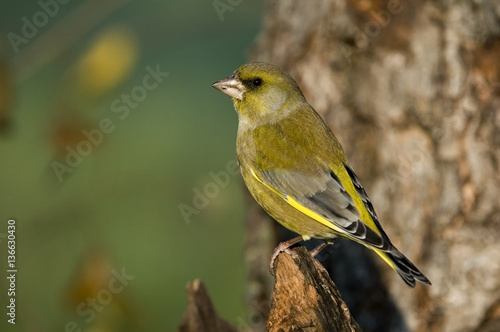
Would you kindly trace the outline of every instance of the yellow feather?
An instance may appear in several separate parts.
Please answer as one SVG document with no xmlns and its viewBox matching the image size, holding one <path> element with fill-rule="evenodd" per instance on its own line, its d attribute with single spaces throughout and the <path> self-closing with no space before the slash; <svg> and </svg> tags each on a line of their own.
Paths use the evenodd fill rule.
<svg viewBox="0 0 500 332">
<path fill-rule="evenodd" d="M 359 195 L 354 186 L 344 166 L 344 165 L 335 167 L 336 168 L 331 170 L 336 174 L 344 188 L 351 197 L 353 199 L 355 207 L 357 208 L 361 215 L 360 220 L 367 226 L 377 234 L 380 235 L 380 232 L 367 209 L 362 199 Z"/>
<path fill-rule="evenodd" d="M 269 185 L 260 179 L 255 172 L 256 171 L 251 170 L 251 173 L 254 178 L 276 194 L 283 198 L 284 200 L 294 208 L 298 210 L 302 213 L 315 220 L 338 233 L 342 234 L 349 237 L 349 234 L 340 228 L 336 227 L 333 223 L 329 221 L 317 213 L 297 202 L 296 200 L 289 196 L 284 195 L 273 187 Z M 358 241 L 354 237 L 353 240 Z"/>
<path fill-rule="evenodd" d="M 373 249 L 389 266 L 395 270 L 397 270 L 394 263 L 393 262 L 385 252 L 377 249 Z"/>
</svg>

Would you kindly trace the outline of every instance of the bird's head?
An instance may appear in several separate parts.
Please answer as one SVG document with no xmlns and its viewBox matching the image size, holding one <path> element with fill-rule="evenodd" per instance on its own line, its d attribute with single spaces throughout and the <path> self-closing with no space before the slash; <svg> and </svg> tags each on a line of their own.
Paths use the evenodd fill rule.
<svg viewBox="0 0 500 332">
<path fill-rule="evenodd" d="M 240 67 L 230 76 L 214 83 L 213 87 L 230 96 L 240 117 L 249 118 L 262 121 L 276 119 L 287 114 L 283 114 L 292 110 L 305 100 L 300 89 L 294 80 L 284 71 L 278 67 L 267 63 L 253 62 L 244 65 Z"/>
</svg>

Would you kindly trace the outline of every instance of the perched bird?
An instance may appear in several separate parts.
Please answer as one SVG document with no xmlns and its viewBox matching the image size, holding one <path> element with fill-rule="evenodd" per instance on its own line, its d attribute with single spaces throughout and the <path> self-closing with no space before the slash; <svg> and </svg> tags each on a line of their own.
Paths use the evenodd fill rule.
<svg viewBox="0 0 500 332">
<path fill-rule="evenodd" d="M 242 66 L 228 77 L 216 82 L 212 86 L 231 97 L 239 118 L 237 141 L 237 157 L 244 182 L 255 199 L 271 217 L 300 236 L 280 244 L 275 250 L 274 259 L 279 252 L 300 241 L 315 238 L 327 240 L 315 252 L 315 254 L 339 235 L 359 243 L 373 250 L 398 273 L 409 286 L 415 287 L 415 280 L 430 285 L 430 281 L 392 244 L 381 226 L 372 204 L 359 180 L 349 165 L 341 145 L 321 117 L 307 102 L 296 82 L 283 70 L 273 65 L 264 63 L 250 63 Z"/>
</svg>

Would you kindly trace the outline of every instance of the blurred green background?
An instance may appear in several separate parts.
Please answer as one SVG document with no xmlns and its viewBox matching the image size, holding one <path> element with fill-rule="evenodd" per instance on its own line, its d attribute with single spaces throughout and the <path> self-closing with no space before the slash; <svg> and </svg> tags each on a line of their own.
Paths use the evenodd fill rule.
<svg viewBox="0 0 500 332">
<path fill-rule="evenodd" d="M 54 0 L 42 0 L 48 10 L 36 1 L 10 1 L 2 1 L 0 13 L 0 76 L 0 242 L 0 291 L 1 311 L 0 330 L 33 331 L 107 331 L 173 331 L 179 324 L 187 304 L 185 285 L 196 278 L 204 280 L 220 315 L 237 325 L 246 320 L 244 304 L 243 226 L 244 210 L 240 177 L 226 171 L 227 164 L 235 160 L 236 115 L 229 99 L 212 88 L 211 83 L 228 75 L 245 61 L 262 23 L 263 1 L 76 1 L 60 4 Z M 16 219 L 16 326 L 8 324 L 6 314 L 8 284 L 6 278 L 7 250 L 6 246 L 7 220 Z M 150 90 L 144 88 L 144 78 L 156 69 L 170 73 L 152 89 L 153 79 L 146 80 Z M 68 150 L 85 153 L 75 167 L 68 165 Z M 210 194 L 202 208 L 193 205 L 196 190 Z M 115 279 L 123 270 L 133 279 L 121 288 Z M 111 132 L 98 134 L 100 123 L 105 118 L 115 129 Z M 228 174 L 227 186 L 213 180 L 213 173 Z M 197 210 L 197 214 L 183 216 L 179 208 L 183 204 Z M 94 133 L 95 145 L 83 134 L 84 130 Z M 213 4 L 225 4 L 226 11 L 218 13 Z M 24 26 L 26 21 L 35 24 L 36 32 Z M 132 96 L 128 107 L 126 101 L 124 95 Z M 93 307 L 88 300 L 95 299 L 98 306 Z"/>
</svg>

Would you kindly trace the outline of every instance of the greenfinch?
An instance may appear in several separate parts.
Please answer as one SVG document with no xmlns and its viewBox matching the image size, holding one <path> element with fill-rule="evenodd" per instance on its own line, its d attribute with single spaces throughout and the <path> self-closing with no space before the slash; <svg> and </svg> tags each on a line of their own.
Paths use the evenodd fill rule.
<svg viewBox="0 0 500 332">
<path fill-rule="evenodd" d="M 359 243 L 374 251 L 397 272 L 409 286 L 415 287 L 415 280 L 430 285 L 430 281 L 392 244 L 382 227 L 368 196 L 356 175 L 349 165 L 342 147 L 339 142 L 320 116 L 308 103 L 294 79 L 280 68 L 270 64 L 254 62 L 243 65 L 228 77 L 216 82 L 212 86 L 231 97 L 238 115 L 237 157 L 243 179 L 250 193 L 269 215 L 285 227 L 301 236 L 279 245 L 275 255 L 297 242 L 314 238 L 325 239 L 325 245 L 332 242 L 338 235 Z"/>
</svg>

